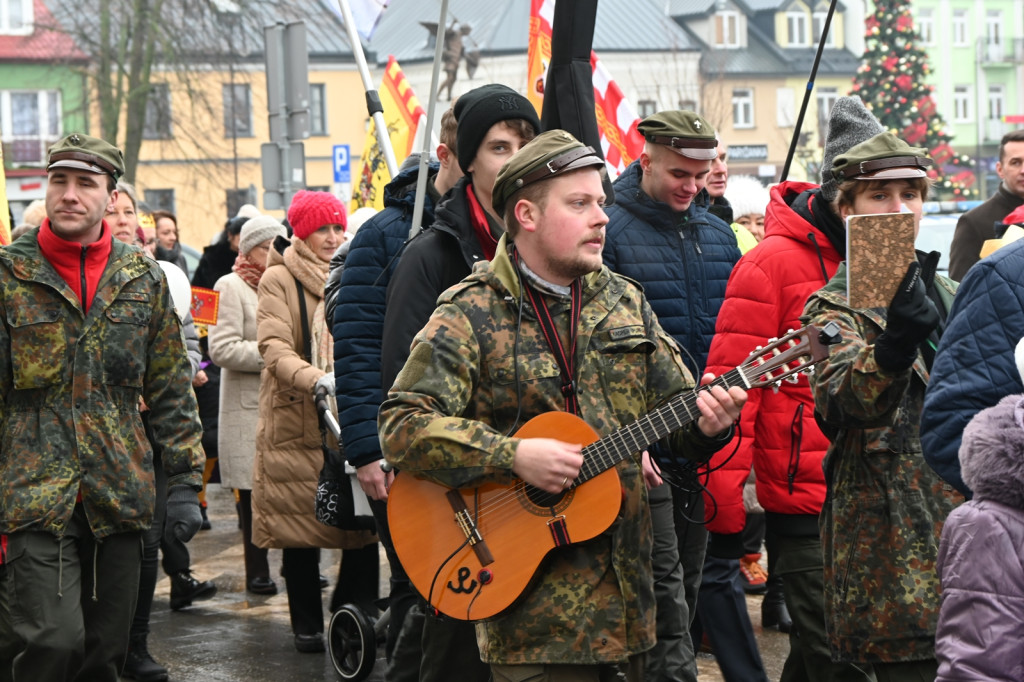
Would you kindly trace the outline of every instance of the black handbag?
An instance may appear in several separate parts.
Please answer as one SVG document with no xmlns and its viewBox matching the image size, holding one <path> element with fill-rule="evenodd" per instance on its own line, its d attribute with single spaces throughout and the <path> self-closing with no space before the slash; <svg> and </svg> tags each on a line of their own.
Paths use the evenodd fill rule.
<svg viewBox="0 0 1024 682">
<path fill-rule="evenodd" d="M 341 450 L 339 433 L 334 434 L 339 444 L 339 448 L 331 448 L 327 435 L 330 406 L 325 396 L 320 399 L 315 398 L 324 462 L 319 474 L 314 506 L 316 520 L 325 525 L 346 530 L 375 530 L 376 524 L 366 496 L 359 484 L 354 471 L 347 463 Z M 311 338 L 308 322 L 304 291 L 301 282 L 296 278 L 301 325 L 304 338 L 305 361 L 311 362 L 312 355 Z"/>
</svg>

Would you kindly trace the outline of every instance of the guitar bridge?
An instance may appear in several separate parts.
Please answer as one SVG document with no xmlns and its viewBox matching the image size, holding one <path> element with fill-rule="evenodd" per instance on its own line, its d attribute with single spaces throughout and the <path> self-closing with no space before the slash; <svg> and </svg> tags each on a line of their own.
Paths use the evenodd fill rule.
<svg viewBox="0 0 1024 682">
<path fill-rule="evenodd" d="M 455 513 L 455 521 L 466 537 L 478 560 L 483 567 L 494 562 L 494 557 L 482 536 L 477 525 L 472 517 L 463 497 L 458 490 L 451 489 L 447 492 L 446 496 Z"/>
</svg>

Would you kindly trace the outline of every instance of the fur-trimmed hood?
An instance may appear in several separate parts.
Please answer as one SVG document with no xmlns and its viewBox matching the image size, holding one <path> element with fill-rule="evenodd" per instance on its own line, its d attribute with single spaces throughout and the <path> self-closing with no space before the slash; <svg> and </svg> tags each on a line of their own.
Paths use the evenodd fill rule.
<svg viewBox="0 0 1024 682">
<path fill-rule="evenodd" d="M 1024 510 L 1024 394 L 1016 394 L 1005 397 L 996 405 L 979 412 L 964 429 L 959 455 L 963 479 L 973 492 L 976 500 L 986 499 Z"/>
</svg>

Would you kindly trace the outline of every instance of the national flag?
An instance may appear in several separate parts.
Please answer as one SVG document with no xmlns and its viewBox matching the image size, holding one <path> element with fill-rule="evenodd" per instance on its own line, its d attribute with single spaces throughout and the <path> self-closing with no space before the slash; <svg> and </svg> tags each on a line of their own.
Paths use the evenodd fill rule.
<svg viewBox="0 0 1024 682">
<path fill-rule="evenodd" d="M 619 174 L 642 152 L 644 141 L 637 128 L 640 118 L 595 52 L 591 50 L 591 62 L 595 101 L 595 115 L 601 135 L 601 146 L 610 172 L 614 175 Z M 544 93 L 544 82 L 551 57 L 551 39 L 555 0 L 531 0 L 531 9 L 528 60 L 528 98 L 541 113 Z"/>
<path fill-rule="evenodd" d="M 412 151 L 417 128 L 425 116 L 425 112 L 394 56 L 389 56 L 379 92 L 384 117 L 396 161 L 400 164 Z M 383 188 L 390 180 L 390 175 L 377 139 L 375 123 L 371 120 L 362 156 L 358 182 L 352 204 L 353 211 L 361 207 L 370 206 L 379 210 L 383 210 Z"/>
<path fill-rule="evenodd" d="M 345 20 L 338 3 L 347 1 L 352 15 L 356 30 L 363 39 L 369 41 L 383 13 L 391 0 L 335 0 L 329 4 L 338 16 Z"/>
<path fill-rule="evenodd" d="M 11 243 L 11 236 L 10 211 L 6 193 L 6 182 L 2 146 L 0 146 L 0 245 L 7 245 Z"/>
</svg>

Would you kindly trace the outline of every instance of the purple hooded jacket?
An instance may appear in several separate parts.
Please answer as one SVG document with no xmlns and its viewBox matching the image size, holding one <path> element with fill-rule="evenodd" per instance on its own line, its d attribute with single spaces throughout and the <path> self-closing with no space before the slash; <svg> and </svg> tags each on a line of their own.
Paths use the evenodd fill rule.
<svg viewBox="0 0 1024 682">
<path fill-rule="evenodd" d="M 943 594 L 936 638 L 936 653 L 939 664 L 937 682 L 976 680 L 1001 680 L 1019 682 L 1024 679 L 1024 395 L 1010 395 L 995 406 L 979 412 L 965 428 L 959 455 L 964 482 L 974 491 L 974 499 L 951 512 L 944 527 L 938 559 Z"/>
</svg>

